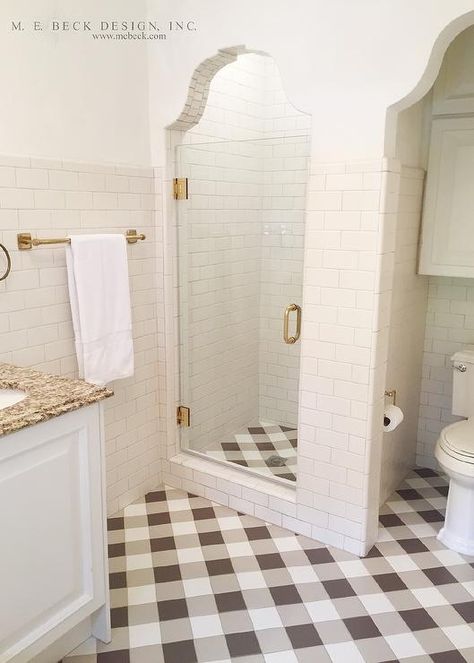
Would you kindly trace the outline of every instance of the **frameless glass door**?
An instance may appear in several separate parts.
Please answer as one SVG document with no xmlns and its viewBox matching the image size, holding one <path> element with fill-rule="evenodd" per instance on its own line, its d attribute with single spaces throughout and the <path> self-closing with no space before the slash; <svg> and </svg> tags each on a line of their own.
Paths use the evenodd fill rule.
<svg viewBox="0 0 474 663">
<path fill-rule="evenodd" d="M 189 199 L 178 203 L 178 258 L 181 403 L 191 409 L 191 427 L 182 429 L 182 446 L 221 461 L 234 463 L 273 478 L 296 479 L 298 386 L 300 341 L 296 339 L 302 288 L 305 193 L 308 167 L 309 139 L 306 135 L 296 137 L 184 145 L 177 148 L 178 176 L 189 177 Z M 289 327 L 285 342 L 285 312 Z"/>
</svg>

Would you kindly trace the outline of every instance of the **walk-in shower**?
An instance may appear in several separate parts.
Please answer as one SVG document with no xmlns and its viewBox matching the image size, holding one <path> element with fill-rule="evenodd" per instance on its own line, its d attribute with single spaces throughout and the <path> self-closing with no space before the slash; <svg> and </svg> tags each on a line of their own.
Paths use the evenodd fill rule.
<svg viewBox="0 0 474 663">
<path fill-rule="evenodd" d="M 286 99 L 278 69 L 270 57 L 246 53 L 214 74 L 200 122 L 176 140 L 176 175 L 187 180 L 188 197 L 177 204 L 177 257 L 180 403 L 190 414 L 190 425 L 181 427 L 181 447 L 216 460 L 244 467 L 273 479 L 296 480 L 298 405 L 298 385 L 301 341 L 304 234 L 304 214 L 310 150 L 310 117 L 296 110 Z"/>
</svg>

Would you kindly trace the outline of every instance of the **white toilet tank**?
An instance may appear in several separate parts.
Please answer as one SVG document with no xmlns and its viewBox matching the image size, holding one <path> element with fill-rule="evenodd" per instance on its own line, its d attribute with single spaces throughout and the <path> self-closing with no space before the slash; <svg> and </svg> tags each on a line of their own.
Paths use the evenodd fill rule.
<svg viewBox="0 0 474 663">
<path fill-rule="evenodd" d="M 462 350 L 454 354 L 451 358 L 453 366 L 453 383 L 452 414 L 468 418 L 474 415 L 474 345 L 469 345 Z"/>
</svg>

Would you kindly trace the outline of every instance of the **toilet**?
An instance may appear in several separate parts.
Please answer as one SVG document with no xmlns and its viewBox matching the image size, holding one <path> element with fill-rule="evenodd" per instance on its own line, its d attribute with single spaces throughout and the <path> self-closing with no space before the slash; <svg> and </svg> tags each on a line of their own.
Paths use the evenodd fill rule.
<svg viewBox="0 0 474 663">
<path fill-rule="evenodd" d="M 437 537 L 447 547 L 462 554 L 474 555 L 474 346 L 467 346 L 464 350 L 455 353 L 451 359 L 453 364 L 453 387 L 452 414 L 468 418 L 445 427 L 441 432 L 435 450 L 435 456 L 442 470 L 450 478 L 446 515 L 444 525 Z"/>
</svg>

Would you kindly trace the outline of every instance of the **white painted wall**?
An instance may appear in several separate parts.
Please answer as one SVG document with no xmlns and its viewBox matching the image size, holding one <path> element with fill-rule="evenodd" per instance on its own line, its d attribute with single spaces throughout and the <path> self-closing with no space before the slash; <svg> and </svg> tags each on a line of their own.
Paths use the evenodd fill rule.
<svg viewBox="0 0 474 663">
<path fill-rule="evenodd" d="M 105 162 L 150 165 L 147 71 L 147 50 L 144 41 L 95 41 L 88 32 L 32 32 L 31 25 L 35 19 L 46 25 L 54 19 L 90 20 L 143 18 L 146 13 L 146 1 L 134 0 L 133 5 L 125 0 L 81 0 L 80 4 L 72 0 L 39 0 L 32 4 L 29 0 L 3 0 L 0 6 L 0 77 L 3 91 L 0 109 L 0 153 L 29 156 L 40 156 L 89 162 Z M 10 31 L 11 20 L 24 21 L 25 31 L 21 33 Z"/>
<path fill-rule="evenodd" d="M 422 77 L 434 43 L 441 31 L 453 20 L 472 9 L 471 0 L 420 0 L 416 3 L 368 0 L 351 3 L 339 0 L 329 3 L 319 0 L 301 0 L 296 4 L 287 0 L 253 2 L 245 0 L 233 7 L 216 0 L 198 4 L 183 0 L 139 0 L 131 5 L 124 0 L 84 0 L 79 4 L 71 0 L 54 3 L 49 0 L 37 0 L 33 6 L 29 0 L 3 0 L 0 9 L 0 21 L 3 28 L 0 46 L 0 77 L 5 92 L 0 109 L 0 143 L 2 153 L 49 156 L 83 160 L 165 165 L 165 127 L 175 120 L 182 108 L 193 69 L 203 60 L 224 47 L 241 44 L 270 53 L 281 70 L 286 94 L 297 107 L 314 115 L 315 124 L 324 128 L 314 141 L 314 157 L 323 161 L 380 156 L 383 152 L 386 108 L 408 93 Z M 93 42 L 88 34 L 11 34 L 9 21 L 60 18 L 143 18 L 145 14 L 166 24 L 170 18 L 190 17 L 197 21 L 198 32 L 172 35 L 166 42 Z M 443 40 L 447 43 L 451 37 L 448 31 Z"/>
<path fill-rule="evenodd" d="M 197 22 L 198 32 L 170 40 L 162 51 L 161 45 L 149 44 L 151 130 L 152 160 L 161 164 L 165 156 L 163 127 L 173 123 L 183 108 L 192 72 L 198 64 L 222 48 L 243 44 L 250 49 L 262 50 L 274 57 L 282 75 L 286 95 L 296 107 L 312 114 L 314 126 L 323 129 L 314 133 L 313 159 L 325 162 L 377 158 L 384 153 L 386 108 L 411 92 L 423 76 L 435 41 L 445 26 L 464 13 L 473 11 L 471 0 L 420 0 L 416 3 L 368 0 L 351 3 L 345 1 L 301 0 L 297 3 L 286 0 L 261 0 L 257 5 L 251 0 L 243 0 L 231 11 L 228 3 L 211 0 L 205 3 L 179 2 L 180 15 L 191 15 Z M 147 0 L 149 16 L 176 14 L 176 0 Z M 431 67 L 439 66 L 445 49 L 441 48 Z M 441 40 L 446 47 L 454 33 L 447 31 Z"/>
</svg>

